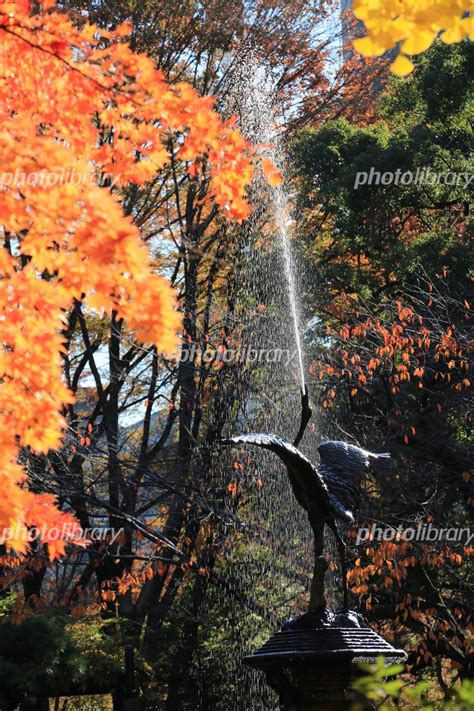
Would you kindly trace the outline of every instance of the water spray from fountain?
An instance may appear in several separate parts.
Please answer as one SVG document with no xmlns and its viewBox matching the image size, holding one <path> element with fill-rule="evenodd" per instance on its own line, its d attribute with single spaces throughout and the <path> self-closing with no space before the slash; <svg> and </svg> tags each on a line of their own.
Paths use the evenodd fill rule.
<svg viewBox="0 0 474 711">
<path fill-rule="evenodd" d="M 247 98 L 251 104 L 250 109 L 251 113 L 256 119 L 254 129 L 258 142 L 265 147 L 266 154 L 283 176 L 283 182 L 271 188 L 271 197 L 274 221 L 277 229 L 277 237 L 280 242 L 284 266 L 285 278 L 288 292 L 288 300 L 298 361 L 300 387 L 302 394 L 306 392 L 304 359 L 301 332 L 301 320 L 296 278 L 296 269 L 292 252 L 291 240 L 294 224 L 291 215 L 290 202 L 285 182 L 284 151 L 276 120 L 272 97 L 272 86 L 268 75 L 263 66 L 253 63 L 248 68 L 247 76 L 249 84 Z"/>
</svg>

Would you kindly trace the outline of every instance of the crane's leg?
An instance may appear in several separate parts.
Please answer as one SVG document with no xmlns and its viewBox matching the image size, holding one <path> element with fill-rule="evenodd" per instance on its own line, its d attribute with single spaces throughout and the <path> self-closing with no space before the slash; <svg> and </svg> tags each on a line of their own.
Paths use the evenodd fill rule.
<svg viewBox="0 0 474 711">
<path fill-rule="evenodd" d="M 325 584 L 325 574 L 328 567 L 328 563 L 324 555 L 324 543 L 325 545 L 324 532 L 325 522 L 323 516 L 317 513 L 309 513 L 309 518 L 314 537 L 314 565 L 310 591 L 310 599 L 308 611 L 311 614 L 315 613 L 319 614 L 326 609 Z"/>
<path fill-rule="evenodd" d="M 337 527 L 336 523 L 333 521 L 327 523 L 335 535 L 337 541 L 339 554 L 341 563 L 341 567 L 343 587 L 343 612 L 348 612 L 349 608 L 348 599 L 347 567 L 346 558 L 346 545 Z"/>
</svg>

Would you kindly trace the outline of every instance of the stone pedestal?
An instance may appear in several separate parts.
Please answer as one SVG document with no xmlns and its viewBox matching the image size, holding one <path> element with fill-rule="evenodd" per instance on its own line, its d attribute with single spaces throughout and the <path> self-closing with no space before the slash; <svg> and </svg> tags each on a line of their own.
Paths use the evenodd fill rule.
<svg viewBox="0 0 474 711">
<path fill-rule="evenodd" d="M 358 672 L 358 662 L 374 662 L 381 654 L 389 665 L 403 661 L 407 658 L 404 652 L 393 647 L 365 624 L 360 616 L 352 612 L 336 615 L 325 612 L 323 616 L 305 615 L 290 621 L 257 652 L 244 658 L 244 664 L 265 672 L 269 685 L 278 692 L 282 711 L 348 711 L 353 699 L 350 688 L 352 680 Z"/>
</svg>

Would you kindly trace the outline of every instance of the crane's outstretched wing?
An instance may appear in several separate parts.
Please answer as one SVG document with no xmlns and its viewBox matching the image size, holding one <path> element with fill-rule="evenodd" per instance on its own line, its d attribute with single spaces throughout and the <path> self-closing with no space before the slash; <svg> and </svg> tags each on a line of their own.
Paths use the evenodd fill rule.
<svg viewBox="0 0 474 711">
<path fill-rule="evenodd" d="M 220 439 L 217 444 L 231 445 L 248 444 L 257 446 L 271 451 L 277 454 L 287 467 L 306 466 L 314 469 L 312 463 L 294 446 L 289 442 L 273 434 L 251 433 Z"/>
<path fill-rule="evenodd" d="M 288 469 L 290 480 L 296 499 L 308 512 L 312 502 L 315 509 L 317 505 L 325 512 L 350 523 L 354 520 L 351 512 L 342 504 L 329 488 L 318 470 L 299 450 L 287 441 L 273 434 L 253 433 L 249 434 L 236 436 L 220 440 L 219 444 L 230 445 L 249 444 L 270 450 L 279 456 Z"/>
<path fill-rule="evenodd" d="M 343 508 L 353 512 L 359 507 L 361 499 L 361 486 L 364 475 L 379 459 L 387 459 L 391 456 L 387 453 L 375 454 L 351 444 L 340 441 L 326 441 L 319 444 L 318 451 L 320 458 L 319 471 L 329 490 L 338 500 Z"/>
</svg>

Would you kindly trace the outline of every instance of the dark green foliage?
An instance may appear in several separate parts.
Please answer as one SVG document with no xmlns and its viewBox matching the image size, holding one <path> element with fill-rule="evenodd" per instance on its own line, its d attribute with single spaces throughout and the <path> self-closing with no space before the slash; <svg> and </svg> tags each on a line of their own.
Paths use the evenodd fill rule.
<svg viewBox="0 0 474 711">
<path fill-rule="evenodd" d="M 381 711 L 390 711 L 408 703 L 413 708 L 421 708 L 427 711 L 434 711 L 441 708 L 445 711 L 470 711 L 474 703 L 474 682 L 466 680 L 454 689 L 450 699 L 435 705 L 430 701 L 429 694 L 432 688 L 427 680 L 422 680 L 414 684 L 406 677 L 398 677 L 404 670 L 403 665 L 385 666 L 383 658 L 379 658 L 376 664 L 361 664 L 361 675 L 353 682 L 353 688 L 358 694 L 359 699 L 354 705 L 353 711 L 363 711 L 368 701 Z"/>
<path fill-rule="evenodd" d="M 417 72 L 407 81 L 395 81 L 381 100 L 381 120 L 367 128 L 353 125 L 343 119 L 326 124 L 321 129 L 302 132 L 293 145 L 294 167 L 300 186 L 300 207 L 303 214 L 302 227 L 320 279 L 324 279 L 328 299 L 332 298 L 330 289 L 348 289 L 365 297 L 396 294 L 407 284 L 415 283 L 421 267 L 430 277 L 439 273 L 448 264 L 453 284 L 465 278 L 472 223 L 470 208 L 474 181 L 473 141 L 474 112 L 472 70 L 474 60 L 472 45 L 465 43 L 451 47 L 437 45 L 421 61 Z M 419 180 L 423 170 L 429 168 L 432 174 L 444 174 L 437 184 Z M 383 176 L 398 173 L 398 184 L 382 184 Z M 410 182 L 407 170 L 419 178 Z M 363 268 L 368 260 L 371 268 Z"/>
<path fill-rule="evenodd" d="M 98 621 L 86 624 L 56 615 L 35 614 L 19 623 L 6 618 L 0 623 L 0 709 L 13 708 L 23 699 L 39 696 L 67 695 L 68 691 L 109 691 L 114 689 L 121 677 L 123 652 L 111 636 L 105 633 L 102 624 Z M 67 625 L 75 622 L 76 626 L 71 629 Z"/>
</svg>

